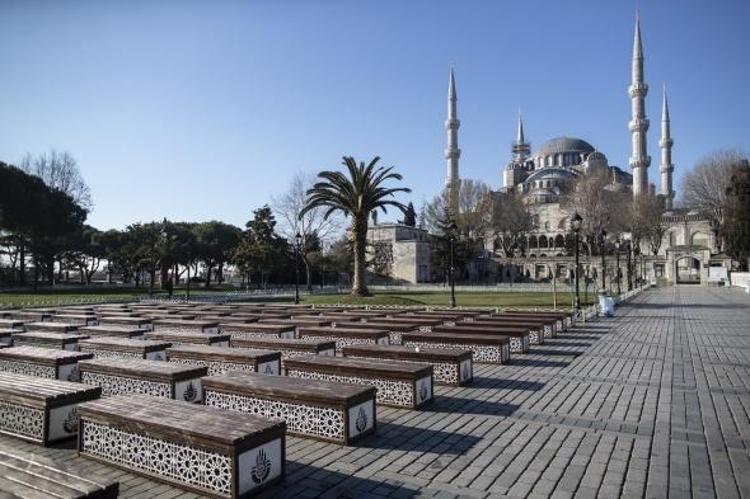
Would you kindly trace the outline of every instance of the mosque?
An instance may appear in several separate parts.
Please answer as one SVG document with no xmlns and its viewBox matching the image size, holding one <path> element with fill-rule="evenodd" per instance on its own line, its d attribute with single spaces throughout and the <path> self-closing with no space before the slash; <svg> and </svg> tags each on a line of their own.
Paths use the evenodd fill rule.
<svg viewBox="0 0 750 499">
<path fill-rule="evenodd" d="M 573 275 L 574 264 L 564 241 L 571 233 L 571 216 L 560 203 L 566 185 L 580 176 L 604 171 L 611 179 L 610 189 L 631 193 L 634 198 L 645 193 L 656 194 L 663 202 L 665 210 L 663 220 L 668 227 L 664 241 L 657 255 L 650 255 L 647 247 L 641 248 L 640 274 L 643 279 L 662 284 L 681 282 L 699 282 L 705 284 L 722 276 L 731 263 L 725 256 L 718 254 L 717 245 L 709 222 L 698 213 L 688 208 L 675 208 L 672 155 L 673 140 L 671 134 L 669 106 L 665 87 L 662 94 L 659 148 L 659 186 L 649 183 L 650 157 L 648 153 L 648 133 L 650 124 L 645 111 L 645 101 L 650 89 L 644 79 L 644 57 L 640 20 L 636 17 L 633 45 L 631 80 L 627 92 L 633 108 L 629 126 L 632 146 L 628 171 L 610 163 L 606 155 L 584 139 L 572 137 L 558 137 L 545 141 L 534 153 L 525 136 L 523 122 L 519 113 L 516 136 L 511 149 L 511 158 L 502 171 L 502 186 L 497 192 L 515 191 L 522 194 L 534 217 L 536 227 L 528 236 L 527 253 L 524 258 L 505 258 L 493 250 L 491 243 L 487 242 L 488 260 L 494 261 L 494 269 L 486 265 L 474 277 L 478 280 L 503 282 L 512 279 L 549 280 L 553 277 L 568 279 Z M 447 163 L 446 187 L 451 208 L 456 213 L 460 183 L 459 166 L 461 151 L 458 145 L 460 122 L 458 118 L 458 97 L 454 73 L 452 69 L 449 76 L 446 128 L 447 144 L 444 152 Z M 409 251 L 409 257 L 395 266 L 423 270 L 410 272 L 404 282 L 422 282 L 428 279 L 425 268 L 429 267 L 429 252 Z M 425 236 L 418 229 L 401 227 L 401 238 L 393 242 L 402 245 L 419 241 L 427 245 Z M 583 273 L 594 278 L 602 271 L 599 258 L 582 258 Z M 380 227 L 371 232 L 382 244 L 384 231 Z M 616 275 L 613 262 L 609 262 L 605 271 L 609 276 Z M 621 275 L 625 274 L 623 257 Z"/>
</svg>

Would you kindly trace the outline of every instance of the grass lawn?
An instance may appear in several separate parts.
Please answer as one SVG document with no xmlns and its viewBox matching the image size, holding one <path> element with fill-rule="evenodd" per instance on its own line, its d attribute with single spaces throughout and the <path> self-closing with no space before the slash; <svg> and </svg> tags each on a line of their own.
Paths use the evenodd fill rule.
<svg viewBox="0 0 750 499">
<path fill-rule="evenodd" d="M 303 304 L 332 304 L 375 305 L 412 305 L 449 306 L 450 292 L 381 292 L 370 297 L 360 298 L 354 298 L 348 295 L 317 295 L 300 297 Z M 489 307 L 551 307 L 553 303 L 553 293 L 541 292 L 456 292 L 456 301 L 458 306 Z M 563 308 L 572 306 L 572 296 L 568 293 L 557 293 L 557 306 Z M 593 303 L 595 299 L 595 294 L 589 294 L 589 303 Z M 581 294 L 582 305 L 585 304 L 585 294 Z"/>
</svg>

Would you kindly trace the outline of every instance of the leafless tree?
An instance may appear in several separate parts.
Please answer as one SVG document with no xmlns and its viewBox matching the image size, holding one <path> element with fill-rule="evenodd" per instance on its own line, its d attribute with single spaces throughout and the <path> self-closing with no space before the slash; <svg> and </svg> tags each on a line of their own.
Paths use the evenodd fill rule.
<svg viewBox="0 0 750 499">
<path fill-rule="evenodd" d="M 533 216 L 523 199 L 521 194 L 515 191 L 510 191 L 496 194 L 493 198 L 491 229 L 505 256 L 509 258 L 514 256 L 516 250 L 525 251 L 526 237 L 535 227 Z"/>
<path fill-rule="evenodd" d="M 644 241 L 648 246 L 650 251 L 654 256 L 658 254 L 663 242 L 664 237 L 668 229 L 668 227 L 663 218 L 665 210 L 663 200 L 656 196 L 651 194 L 643 194 L 635 199 L 629 212 L 631 217 L 630 230 L 633 240 L 637 245 Z"/>
<path fill-rule="evenodd" d="M 480 181 L 471 179 L 463 179 L 460 185 L 458 199 L 458 213 L 452 221 L 456 224 L 459 234 L 469 239 L 477 240 L 485 238 L 491 221 L 491 208 L 492 202 L 491 191 L 488 185 Z M 425 228 L 432 233 L 441 233 L 446 222 L 449 201 L 447 188 L 423 207 L 421 217 L 424 223 Z"/>
<path fill-rule="evenodd" d="M 50 187 L 61 191 L 69 195 L 79 205 L 89 211 L 93 208 L 93 202 L 91 196 L 90 189 L 83 178 L 75 158 L 67 151 L 60 152 L 52 148 L 48 154 L 44 153 L 34 157 L 28 152 L 21 161 L 19 167 L 28 173 L 39 177 Z"/>
<path fill-rule="evenodd" d="M 701 159 L 690 172 L 685 175 L 682 185 L 683 197 L 682 201 L 685 207 L 699 209 L 710 217 L 715 236 L 719 235 L 720 229 L 724 221 L 728 189 L 731 185 L 731 178 L 735 167 L 747 159 L 747 155 L 737 150 L 728 149 L 714 152 Z M 720 236 L 716 240 L 720 242 Z"/>
<path fill-rule="evenodd" d="M 316 181 L 315 176 L 298 171 L 291 181 L 288 189 L 284 194 L 272 198 L 272 208 L 279 221 L 278 232 L 294 245 L 296 234 L 300 234 L 303 239 L 300 250 L 300 256 L 305 267 L 307 287 L 309 291 L 312 286 L 312 261 L 311 254 L 321 250 L 310 243 L 315 238 L 322 246 L 341 235 L 343 224 L 339 216 L 324 217 L 326 209 L 322 207 L 309 210 L 299 219 L 299 214 L 306 203 L 308 191 Z"/>
<path fill-rule="evenodd" d="M 631 194 L 611 189 L 610 177 L 607 172 L 596 172 L 592 174 L 579 177 L 573 184 L 570 190 L 563 199 L 562 204 L 567 211 L 577 213 L 582 217 L 581 234 L 591 255 L 593 248 L 598 246 L 599 239 L 604 230 L 611 235 L 621 232 L 626 228 L 628 219 L 626 215 L 632 204 Z"/>
</svg>

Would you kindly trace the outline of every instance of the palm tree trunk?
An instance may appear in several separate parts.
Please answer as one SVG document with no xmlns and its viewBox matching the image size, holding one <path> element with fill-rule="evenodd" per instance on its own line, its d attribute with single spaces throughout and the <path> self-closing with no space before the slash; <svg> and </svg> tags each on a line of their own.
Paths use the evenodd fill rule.
<svg viewBox="0 0 750 499">
<path fill-rule="evenodd" d="M 365 281 L 366 249 L 367 222 L 366 218 L 368 215 L 366 212 L 364 221 L 354 221 L 352 226 L 354 269 L 352 288 L 351 294 L 354 296 L 365 296 L 369 295 Z"/>
</svg>

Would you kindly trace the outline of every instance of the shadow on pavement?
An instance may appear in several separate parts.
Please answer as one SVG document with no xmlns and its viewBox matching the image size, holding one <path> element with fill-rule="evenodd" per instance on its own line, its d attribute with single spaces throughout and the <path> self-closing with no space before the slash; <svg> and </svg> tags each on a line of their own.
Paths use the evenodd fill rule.
<svg viewBox="0 0 750 499">
<path fill-rule="evenodd" d="M 424 452 L 431 452 L 447 454 L 463 454 L 469 450 L 481 440 L 479 437 L 452 432 L 435 430 L 413 427 L 387 422 L 378 422 L 376 434 L 365 438 L 355 443 L 355 447 Z M 435 400 L 419 410 L 426 412 L 433 411 L 439 403 Z M 447 409 L 443 412 L 457 413 L 462 411 L 458 409 Z"/>
</svg>

